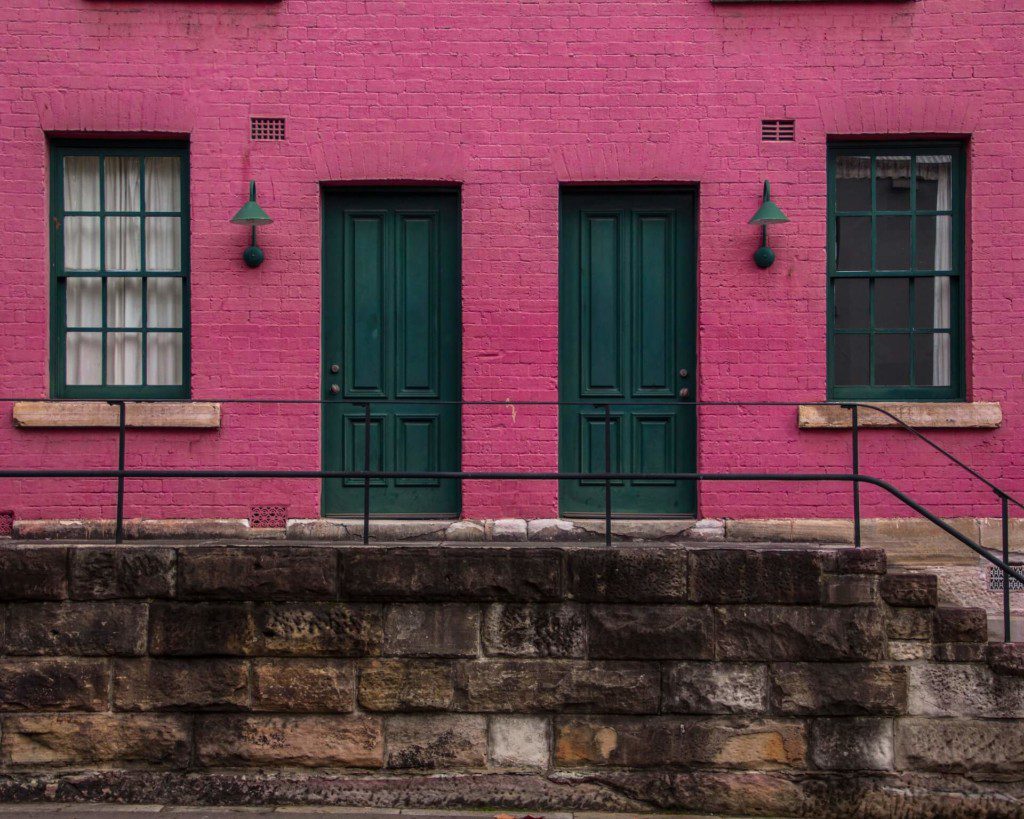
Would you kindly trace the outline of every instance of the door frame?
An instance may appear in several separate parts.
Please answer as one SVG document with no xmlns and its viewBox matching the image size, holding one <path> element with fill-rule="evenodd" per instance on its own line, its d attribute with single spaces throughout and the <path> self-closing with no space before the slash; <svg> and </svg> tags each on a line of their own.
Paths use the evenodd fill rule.
<svg viewBox="0 0 1024 819">
<path fill-rule="evenodd" d="M 323 399 L 328 378 L 327 362 L 329 358 L 324 330 L 324 307 L 327 301 L 329 255 L 328 250 L 327 199 L 333 194 L 349 194 L 356 196 L 363 194 L 442 194 L 453 195 L 456 202 L 457 224 L 454 232 L 455 288 L 455 308 L 458 320 L 454 322 L 455 342 L 458 356 L 453 376 L 456 399 L 461 401 L 464 363 L 463 335 L 462 190 L 461 183 L 444 184 L 432 182 L 420 184 L 405 182 L 397 184 L 382 183 L 378 184 L 334 182 L 321 182 L 319 186 L 320 194 L 320 246 L 321 250 L 319 328 L 320 333 L 318 395 Z M 369 510 L 373 519 L 408 520 L 460 519 L 463 506 L 464 482 L 460 480 L 455 511 L 444 514 L 392 513 L 374 512 L 372 502 Z M 326 452 L 325 404 L 318 404 L 317 420 L 321 468 L 325 468 L 324 460 Z M 349 513 L 327 513 L 326 504 L 325 479 L 320 479 L 318 486 L 320 516 L 324 518 L 349 519 L 354 516 Z M 463 413 L 461 404 L 456 407 L 458 438 L 456 470 L 461 472 L 464 442 Z"/>
<path fill-rule="evenodd" d="M 701 393 L 700 286 L 699 268 L 700 224 L 700 185 L 694 182 L 636 183 L 595 182 L 591 183 L 561 183 L 558 188 L 558 289 L 559 297 L 558 320 L 558 401 L 569 400 L 563 393 L 562 364 L 569 357 L 567 351 L 568 341 L 562 332 L 564 311 L 566 307 L 565 280 L 563 273 L 563 241 L 564 205 L 566 194 L 578 193 L 616 195 L 620 194 L 669 193 L 691 194 L 693 198 L 693 210 L 691 227 L 692 249 L 688 263 L 693 295 L 692 310 L 682 320 L 689 325 L 690 336 L 693 340 L 693 401 L 699 401 Z M 701 481 L 694 481 L 694 509 L 692 514 L 634 514 L 617 512 L 612 508 L 613 517 L 617 519 L 649 520 L 666 519 L 699 519 L 701 512 Z M 700 413 L 694 405 L 693 440 L 693 458 L 695 469 L 699 470 L 701 458 L 701 442 Z M 560 481 L 558 495 L 558 513 L 560 517 L 572 519 L 588 519 L 602 513 L 567 513 L 563 511 Z M 558 460 L 560 472 L 566 455 L 561 425 L 561 408 L 559 408 Z"/>
</svg>

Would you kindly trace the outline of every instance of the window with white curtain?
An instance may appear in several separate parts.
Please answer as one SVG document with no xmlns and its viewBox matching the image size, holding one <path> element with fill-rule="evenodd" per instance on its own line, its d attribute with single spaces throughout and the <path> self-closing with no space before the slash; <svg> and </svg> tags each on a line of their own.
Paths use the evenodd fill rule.
<svg viewBox="0 0 1024 819">
<path fill-rule="evenodd" d="M 962 327 L 964 290 L 963 277 L 963 155 L 958 143 L 883 144 L 859 143 L 829 148 L 828 310 L 829 396 L 836 399 L 952 400 L 963 397 Z"/>
<path fill-rule="evenodd" d="M 188 288 L 188 172 L 186 147 L 164 143 L 140 144 L 103 144 L 61 143 L 53 146 L 52 186 L 53 322 L 53 394 L 58 397 L 187 397 L 189 369 Z"/>
</svg>

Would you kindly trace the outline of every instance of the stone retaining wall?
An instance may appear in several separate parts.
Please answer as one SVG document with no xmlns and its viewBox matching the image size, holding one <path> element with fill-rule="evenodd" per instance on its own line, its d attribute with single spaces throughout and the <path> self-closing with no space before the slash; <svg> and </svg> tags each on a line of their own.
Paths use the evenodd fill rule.
<svg viewBox="0 0 1024 819">
<path fill-rule="evenodd" d="M 802 816 L 1024 816 L 1024 655 L 1019 646 L 987 645 L 984 611 L 938 607 L 934 576 L 886 573 L 885 554 L 877 550 L 746 549 L 717 546 L 403 546 L 387 547 L 254 544 L 126 547 L 6 544 L 0 551 L 0 799 L 332 804 L 713 811 Z"/>
</svg>

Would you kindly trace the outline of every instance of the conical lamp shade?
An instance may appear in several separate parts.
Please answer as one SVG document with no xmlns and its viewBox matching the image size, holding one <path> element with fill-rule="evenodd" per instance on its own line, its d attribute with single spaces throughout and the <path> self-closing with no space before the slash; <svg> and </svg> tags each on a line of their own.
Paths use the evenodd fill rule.
<svg viewBox="0 0 1024 819">
<path fill-rule="evenodd" d="M 254 200 L 250 200 L 240 209 L 230 221 L 234 223 L 249 225 L 262 225 L 274 222 L 266 213 Z"/>
<path fill-rule="evenodd" d="M 788 217 L 782 212 L 773 201 L 765 200 L 747 224 L 763 225 L 775 223 L 784 223 L 789 221 Z"/>
</svg>

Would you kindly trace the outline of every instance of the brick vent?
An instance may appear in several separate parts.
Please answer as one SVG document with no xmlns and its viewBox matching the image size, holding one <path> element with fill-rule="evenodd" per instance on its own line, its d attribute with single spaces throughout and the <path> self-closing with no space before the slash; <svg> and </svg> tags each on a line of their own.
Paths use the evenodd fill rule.
<svg viewBox="0 0 1024 819">
<path fill-rule="evenodd" d="M 252 117 L 251 120 L 251 139 L 258 141 L 280 141 L 285 139 L 285 118 Z"/>
<path fill-rule="evenodd" d="M 284 505 L 256 505 L 251 508 L 249 519 L 251 528 L 257 529 L 278 528 L 285 528 L 287 517 L 287 507 Z"/>
<path fill-rule="evenodd" d="M 14 515 L 13 511 L 7 510 L 2 510 L 0 513 L 0 536 L 11 536 L 13 532 Z"/>
<path fill-rule="evenodd" d="M 990 566 L 988 572 L 988 587 L 989 591 L 1002 591 L 1004 587 L 1004 580 L 1002 571 L 998 567 Z M 1009 578 L 1010 585 L 1009 588 L 1011 592 L 1024 590 L 1024 584 L 1015 578 Z M 1021 568 L 1024 564 L 1019 564 L 1011 563 L 1011 568 Z"/>
<path fill-rule="evenodd" d="M 791 142 L 795 141 L 795 120 L 789 119 L 764 119 L 761 124 L 761 135 L 762 141 L 769 142 Z"/>
</svg>

